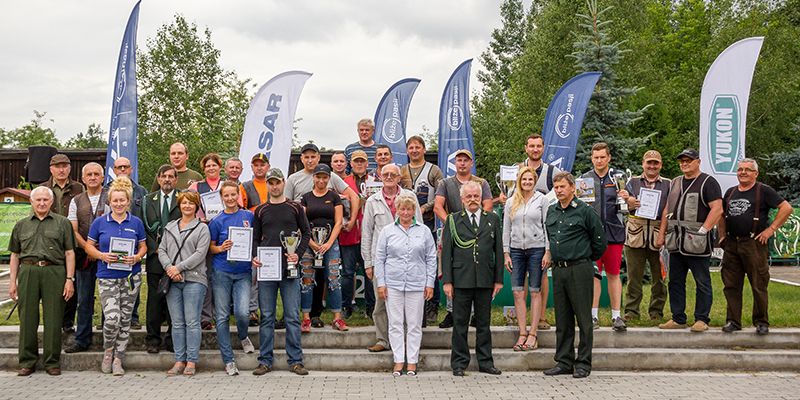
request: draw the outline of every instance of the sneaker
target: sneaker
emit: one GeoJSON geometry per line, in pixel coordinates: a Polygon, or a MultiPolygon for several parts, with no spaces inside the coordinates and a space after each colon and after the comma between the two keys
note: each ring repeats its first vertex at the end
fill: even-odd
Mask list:
{"type": "Polygon", "coordinates": [[[349,328],[343,319],[337,319],[333,321],[332,325],[333,329],[340,331],[347,331],[350,329],[349,328]]]}
{"type": "Polygon", "coordinates": [[[241,341],[242,348],[245,353],[250,354],[254,353],[255,349],[249,337],[248,337],[241,341]]]}
{"type": "Polygon", "coordinates": [[[114,359],[113,356],[113,351],[106,351],[105,350],[103,359],[101,365],[101,369],[102,373],[108,374],[112,373],[112,364],[114,359]]]}
{"type": "Polygon", "coordinates": [[[593,330],[596,330],[600,328],[599,319],[595,317],[592,317],[592,326],[593,330]]]}
{"type": "Polygon", "coordinates": [[[448,312],[443,320],[439,325],[439,328],[452,328],[453,326],[453,317],[451,312],[448,312]]]}
{"type": "Polygon", "coordinates": [[[756,334],[759,335],[766,335],[769,333],[769,329],[768,325],[764,324],[759,324],[756,328],[756,334]]]}
{"type": "Polygon", "coordinates": [[[317,317],[312,317],[311,320],[311,326],[315,328],[323,328],[325,325],[321,318],[317,317]]]}
{"type": "Polygon", "coordinates": [[[225,365],[225,370],[228,376],[234,376],[239,375],[239,371],[235,362],[230,362],[225,365]]]}
{"type": "Polygon", "coordinates": [[[308,370],[302,365],[304,364],[295,364],[290,367],[290,371],[298,375],[305,376],[303,375],[308,375],[308,370]]]}
{"type": "Polygon", "coordinates": [[[131,321],[130,329],[133,330],[141,330],[142,328],[140,321],[136,320],[132,320],[134,321],[131,321]]]}
{"type": "Polygon", "coordinates": [[[612,320],[612,327],[615,332],[625,332],[627,329],[625,322],[622,318],[618,317],[612,320]]]}
{"type": "Polygon", "coordinates": [[[123,368],[122,364],[122,360],[119,358],[115,358],[113,359],[112,368],[112,375],[115,376],[122,376],[125,374],[125,370],[123,368]]]}
{"type": "Polygon", "coordinates": [[[250,313],[249,324],[250,328],[251,327],[259,326],[260,321],[257,312],[256,313],[255,311],[250,313]]]}
{"type": "Polygon", "coordinates": [[[304,319],[301,324],[301,333],[310,333],[311,331],[311,320],[309,319],[304,319]]]}
{"type": "Polygon", "coordinates": [[[674,320],[671,319],[665,323],[659,324],[659,329],[684,329],[688,326],[685,323],[683,324],[676,323],[674,320]]]}
{"type": "Polygon", "coordinates": [[[88,347],[85,347],[73,342],[73,343],[68,346],[64,348],[64,352],[67,353],[73,353],[84,352],[88,350],[88,347]]]}
{"type": "Polygon", "coordinates": [[[703,332],[707,330],[708,330],[708,325],[703,321],[696,321],[692,326],[690,329],[691,332],[703,332]]]}
{"type": "Polygon", "coordinates": [[[264,364],[259,364],[256,369],[251,373],[254,375],[259,376],[263,375],[272,371],[271,367],[264,364]]]}
{"type": "Polygon", "coordinates": [[[286,328],[286,325],[284,319],[280,319],[275,321],[274,328],[276,330],[281,330],[286,328]]]}
{"type": "Polygon", "coordinates": [[[722,327],[722,331],[726,333],[732,333],[732,332],[741,330],[741,327],[737,326],[734,322],[730,321],[729,321],[722,327]]]}

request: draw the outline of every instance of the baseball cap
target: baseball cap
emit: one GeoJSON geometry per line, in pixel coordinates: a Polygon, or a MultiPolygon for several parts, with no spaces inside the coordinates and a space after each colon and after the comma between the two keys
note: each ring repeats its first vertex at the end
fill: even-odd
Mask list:
{"type": "Polygon", "coordinates": [[[302,147],[300,152],[301,154],[307,151],[312,150],[315,152],[319,153],[319,149],[318,148],[315,144],[311,143],[308,143],[303,146],[302,147]]]}
{"type": "Polygon", "coordinates": [[[366,161],[368,161],[368,157],[365,151],[361,150],[355,150],[351,155],[350,159],[352,160],[350,161],[357,159],[362,159],[366,161]]]}
{"type": "Polygon", "coordinates": [[[644,153],[643,160],[644,161],[646,162],[651,160],[655,160],[660,162],[662,161],[662,157],[660,153],[656,150],[648,150],[648,151],[644,153]]]}
{"type": "Polygon", "coordinates": [[[51,158],[49,166],[50,165],[51,166],[64,163],[70,164],[70,159],[64,154],[62,154],[58,153],[60,154],[56,154],[51,158]]]}
{"type": "Polygon", "coordinates": [[[462,154],[467,156],[472,160],[474,160],[474,158],[472,154],[469,150],[465,149],[461,149],[457,151],[456,152],[454,156],[455,157],[459,156],[457,155],[462,155],[462,154]]]}
{"type": "Polygon", "coordinates": [[[676,159],[679,159],[685,157],[690,158],[694,160],[699,159],[699,155],[698,151],[692,148],[687,148],[677,155],[676,159]]]}
{"type": "Polygon", "coordinates": [[[281,170],[277,168],[273,168],[269,169],[266,175],[266,180],[268,181],[272,179],[277,179],[282,181],[284,180],[284,176],[281,170]]]}
{"type": "Polygon", "coordinates": [[[314,168],[313,175],[321,174],[319,173],[325,174],[329,176],[331,175],[331,169],[328,165],[324,164],[319,164],[314,168]]]}
{"type": "Polygon", "coordinates": [[[257,161],[262,161],[266,163],[269,163],[269,160],[266,154],[262,153],[257,153],[252,157],[251,162],[251,163],[257,161]]]}

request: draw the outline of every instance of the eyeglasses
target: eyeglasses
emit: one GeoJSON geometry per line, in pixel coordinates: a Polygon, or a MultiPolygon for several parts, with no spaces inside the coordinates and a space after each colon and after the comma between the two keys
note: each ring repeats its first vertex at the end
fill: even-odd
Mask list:
{"type": "Polygon", "coordinates": [[[114,169],[124,170],[129,169],[132,167],[129,165],[121,165],[119,166],[114,166],[114,169]]]}
{"type": "Polygon", "coordinates": [[[695,161],[694,159],[684,158],[678,160],[679,164],[687,164],[691,163],[695,161]]]}
{"type": "Polygon", "coordinates": [[[738,167],[737,172],[742,173],[742,172],[751,173],[756,172],[756,170],[755,169],[747,168],[739,168],[738,167]]]}
{"type": "Polygon", "coordinates": [[[381,174],[381,177],[385,179],[392,179],[396,178],[400,176],[399,174],[391,173],[383,173],[385,174],[381,174]]]}

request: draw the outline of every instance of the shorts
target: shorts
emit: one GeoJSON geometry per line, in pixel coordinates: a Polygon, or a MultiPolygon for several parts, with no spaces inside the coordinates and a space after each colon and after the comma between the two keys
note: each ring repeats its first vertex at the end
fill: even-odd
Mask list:
{"type": "Polygon", "coordinates": [[[510,248],[510,257],[512,261],[512,270],[511,275],[512,291],[523,291],[524,289],[526,274],[528,277],[529,292],[540,292],[541,288],[543,272],[541,264],[545,252],[545,248],[532,248],[523,250],[521,249],[510,248]]]}
{"type": "Polygon", "coordinates": [[[620,275],[623,248],[624,244],[608,244],[607,248],[599,260],[595,260],[600,273],[605,269],[606,275],[620,275]]]}

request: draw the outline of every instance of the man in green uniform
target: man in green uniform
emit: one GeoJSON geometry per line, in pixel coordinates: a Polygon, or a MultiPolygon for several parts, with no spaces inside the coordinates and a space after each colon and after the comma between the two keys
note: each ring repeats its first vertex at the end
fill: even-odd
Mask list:
{"type": "Polygon", "coordinates": [[[594,268],[591,260],[598,260],[607,247],[607,243],[603,226],[599,217],[592,207],[575,197],[575,179],[569,172],[560,172],[553,176],[554,189],[558,201],[549,207],[546,219],[546,229],[550,244],[551,260],[544,259],[546,263],[552,263],[557,342],[555,360],[558,365],[545,371],[545,375],[573,374],[574,378],[584,378],[590,374],[593,333],[591,309],[593,293],[594,268]],[[576,319],[580,330],[580,340],[576,359],[574,348],[575,325],[576,319]]]}
{"type": "Polygon", "coordinates": [[[61,329],[65,301],[74,295],[75,265],[74,240],[72,227],[68,219],[51,211],[54,196],[52,190],[46,187],[40,186],[31,191],[31,202],[34,214],[15,223],[9,242],[10,260],[10,280],[9,297],[18,302],[20,326],[19,343],[19,376],[27,376],[34,372],[38,356],[38,343],[39,303],[41,298],[44,326],[43,348],[44,352],[43,364],[49,375],[60,375],[61,329]]]}

